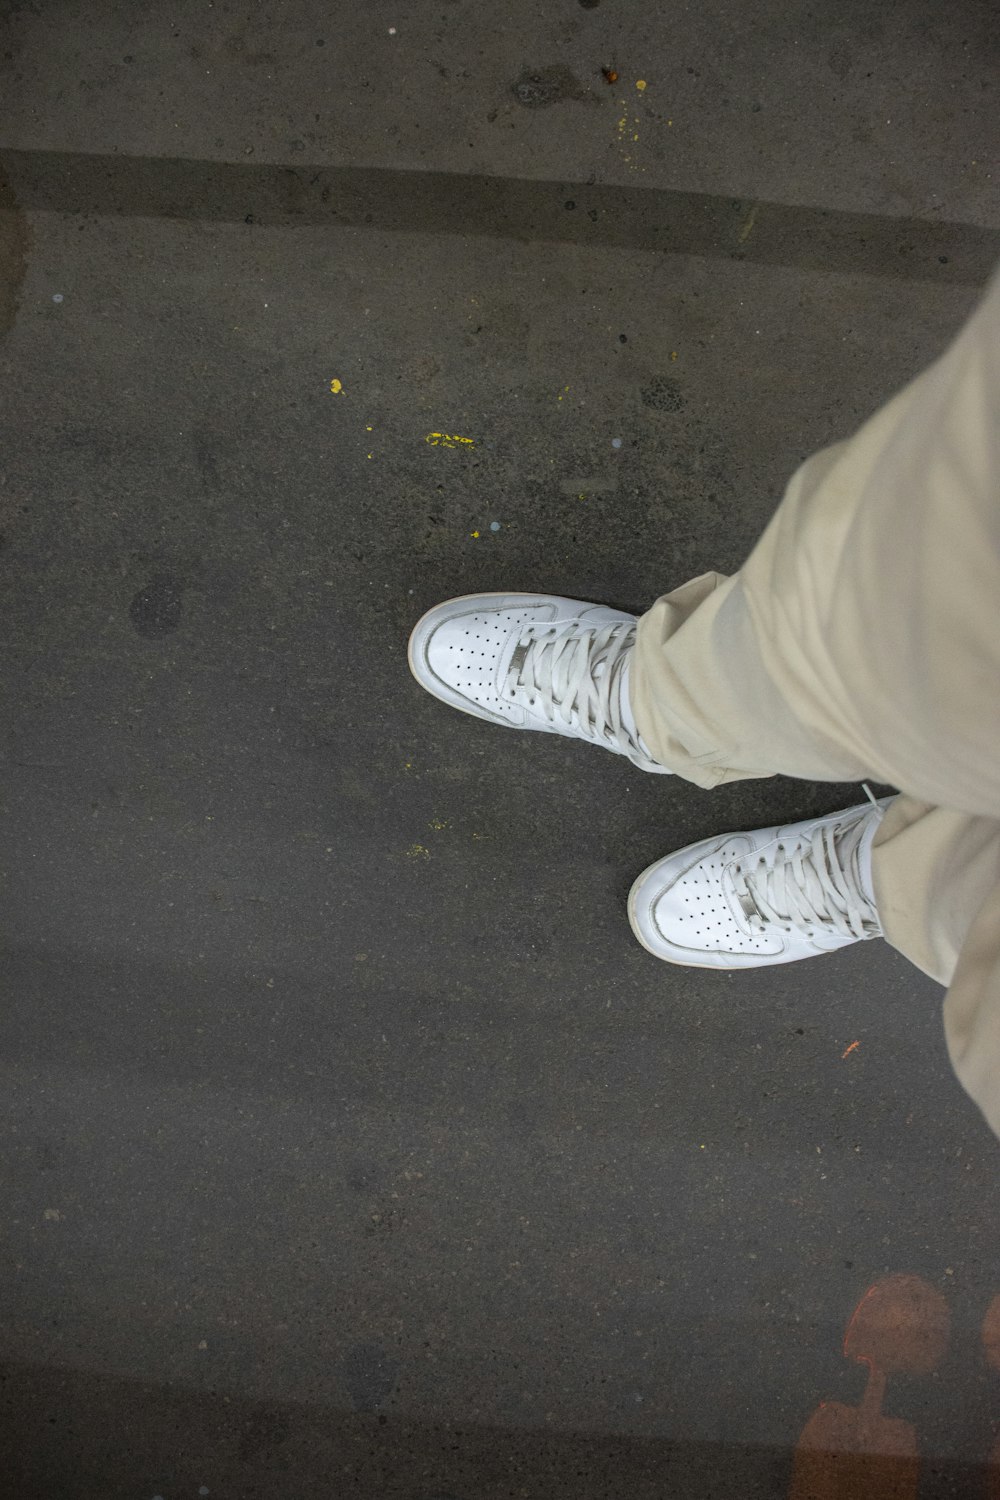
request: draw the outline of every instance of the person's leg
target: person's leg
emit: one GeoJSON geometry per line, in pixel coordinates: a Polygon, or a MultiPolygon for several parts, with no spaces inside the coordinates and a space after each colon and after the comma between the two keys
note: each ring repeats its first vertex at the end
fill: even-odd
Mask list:
{"type": "Polygon", "coordinates": [[[629,911],[641,942],[677,962],[783,962],[882,931],[894,946],[951,989],[945,1010],[949,1045],[960,1077],[1000,1134],[1000,947],[1000,694],[1000,633],[995,629],[1000,567],[1000,280],[946,354],[850,440],[812,458],[795,476],[769,527],[741,571],[730,580],[708,573],[662,599],[638,623],[614,610],[546,596],[495,595],[448,602],[428,612],[410,637],[410,666],[424,687],[453,706],[498,724],[572,734],[625,754],[644,769],[671,770],[702,786],[779,772],[811,779],[877,779],[902,789],[880,827],[881,809],[858,808],[807,824],[730,837],[659,861],[637,881],[629,911]],[[712,919],[707,935],[692,910],[712,919]]]}
{"type": "Polygon", "coordinates": [[[886,940],[949,989],[944,1015],[948,1047],[960,1080],[1000,1134],[1000,643],[1000,279],[945,355],[849,440],[810,459],[794,477],[772,522],[742,570],[730,579],[707,573],[662,599],[641,619],[630,674],[632,705],[642,739],[661,763],[700,785],[777,772],[818,780],[873,779],[900,787],[874,837],[868,874],[886,940]]]}
{"type": "Polygon", "coordinates": [[[782,773],[814,780],[877,779],[926,802],[1000,817],[1000,694],[1000,633],[994,628],[1000,581],[1000,278],[943,357],[882,409],[851,439],[814,456],[795,474],[769,526],[740,571],[730,579],[709,572],[660,599],[639,621],[611,608],[542,595],[490,594],[447,601],[429,611],[412,632],[408,660],[419,682],[443,701],[496,724],[582,736],[628,756],[646,769],[669,769],[706,788],[741,777],[782,773]]]}
{"type": "Polygon", "coordinates": [[[641,619],[630,674],[631,701],[640,736],[661,763],[703,787],[739,777],[781,773],[813,779],[876,779],[926,802],[1000,818],[1000,629],[1000,286],[1000,279],[943,357],[870,420],[855,437],[810,459],[794,476],[771,523],[739,573],[728,579],[709,573],[664,597],[641,619]]]}
{"type": "Polygon", "coordinates": [[[932,978],[949,987],[944,1007],[944,1026],[949,1053],[957,1075],[994,1130],[1000,1135],[1000,820],[972,817],[901,796],[892,800],[873,843],[871,871],[878,914],[887,940],[932,978]]]}

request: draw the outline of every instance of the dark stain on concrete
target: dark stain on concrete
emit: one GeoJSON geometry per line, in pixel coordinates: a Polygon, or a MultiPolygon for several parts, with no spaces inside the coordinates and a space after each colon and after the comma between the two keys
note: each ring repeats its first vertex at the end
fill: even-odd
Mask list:
{"type": "Polygon", "coordinates": [[[481,304],[481,322],[474,326],[466,337],[466,343],[471,346],[479,339],[487,346],[494,357],[511,358],[526,358],[531,332],[531,322],[524,308],[510,301],[499,301],[492,303],[481,304]]]}
{"type": "Polygon", "coordinates": [[[221,492],[222,484],[216,454],[215,445],[212,434],[199,426],[193,431],[192,440],[195,458],[204,493],[215,496],[221,492]]]}
{"type": "Polygon", "coordinates": [[[182,613],[181,586],[173,576],[168,574],[156,574],[134,596],[129,607],[129,617],[137,633],[148,638],[158,638],[174,632],[180,624],[182,613]]]}
{"type": "Polygon", "coordinates": [[[668,412],[679,412],[685,405],[685,399],[676,382],[666,377],[657,377],[641,389],[641,398],[644,406],[650,409],[668,412]]]}
{"type": "Polygon", "coordinates": [[[352,1346],[345,1357],[342,1368],[344,1383],[355,1409],[360,1412],[376,1412],[392,1393],[397,1383],[398,1371],[379,1344],[373,1343],[359,1343],[352,1346]]]}
{"type": "Polygon", "coordinates": [[[526,70],[513,83],[511,89],[515,99],[525,108],[533,109],[546,108],[566,100],[585,100],[589,93],[570,70],[562,66],[552,66],[541,70],[526,70]]]}
{"type": "Polygon", "coordinates": [[[844,82],[849,77],[853,67],[853,60],[850,47],[844,42],[837,42],[829,50],[827,54],[827,63],[831,70],[840,81],[844,82]]]}
{"type": "Polygon", "coordinates": [[[4,171],[0,165],[0,337],[6,334],[13,325],[20,302],[21,290],[26,273],[30,234],[25,214],[4,171]]]}
{"type": "Polygon", "coordinates": [[[245,1419],[239,1435],[238,1452],[240,1460],[258,1463],[271,1457],[289,1438],[291,1430],[288,1414],[265,1406],[250,1412],[245,1419]]]}

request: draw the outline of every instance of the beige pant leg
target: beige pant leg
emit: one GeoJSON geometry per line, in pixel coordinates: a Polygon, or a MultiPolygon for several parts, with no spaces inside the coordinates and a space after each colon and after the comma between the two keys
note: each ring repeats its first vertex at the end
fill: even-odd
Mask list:
{"type": "Polygon", "coordinates": [[[872,871],[877,907],[887,940],[932,977],[949,987],[944,1006],[945,1037],[955,1072],[996,1133],[1000,1136],[1000,820],[973,817],[899,796],[892,803],[877,834],[873,850],[872,871]]]}
{"type": "Polygon", "coordinates": [[[631,676],[632,705],[640,733],[657,760],[700,786],[776,772],[816,780],[876,779],[902,791],[879,833],[872,865],[888,940],[951,989],[944,1012],[948,1042],[960,1078],[1000,1132],[1000,278],[946,353],[848,440],[811,458],[794,476],[771,523],[738,575],[707,574],[664,597],[641,619],[631,676]]]}
{"type": "Polygon", "coordinates": [[[660,599],[641,620],[631,678],[631,702],[643,738],[661,763],[701,785],[777,772],[814,779],[873,777],[933,804],[1000,818],[1000,628],[1000,280],[942,358],[876,414],[853,438],[811,458],[794,476],[769,526],[739,573],[728,579],[709,573],[660,599]]]}

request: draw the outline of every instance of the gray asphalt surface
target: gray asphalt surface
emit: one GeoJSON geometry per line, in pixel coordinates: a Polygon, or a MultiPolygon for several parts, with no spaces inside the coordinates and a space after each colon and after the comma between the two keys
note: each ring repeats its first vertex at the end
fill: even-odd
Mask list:
{"type": "Polygon", "coordinates": [[[699,5],[454,0],[131,5],[62,0],[3,6],[0,224],[3,690],[0,1294],[0,1469],[18,1500],[361,1496],[427,1500],[784,1498],[801,1429],[821,1399],[857,1403],[866,1371],[842,1357],[843,1328],[866,1288],[890,1273],[918,1274],[949,1299],[951,1349],[936,1374],[890,1378],[885,1411],[918,1429],[921,1498],[992,1494],[984,1467],[1000,1417],[1000,1382],[982,1360],[979,1325],[999,1285],[1000,1149],[951,1075],[940,1029],[940,990],[879,941],[816,962],[737,976],[667,968],[634,944],[624,913],[629,883],[653,859],[706,834],[821,813],[859,800],[859,789],[773,779],[703,793],[567,740],[502,733],[442,708],[408,677],[408,629],[439,598],[498,587],[563,593],[638,611],[697,572],[738,568],[802,457],[848,432],[945,347],[997,258],[995,13],[987,3],[699,5]]]}

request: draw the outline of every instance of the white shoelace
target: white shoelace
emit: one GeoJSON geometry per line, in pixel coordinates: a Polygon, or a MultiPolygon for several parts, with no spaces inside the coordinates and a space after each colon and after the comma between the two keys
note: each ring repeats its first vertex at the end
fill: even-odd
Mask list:
{"type": "Polygon", "coordinates": [[[544,628],[529,627],[515,649],[504,684],[504,697],[555,723],[557,717],[578,736],[619,750],[639,767],[656,766],[635,732],[623,720],[621,697],[622,678],[636,640],[636,626],[615,622],[601,627],[559,626],[544,628]]]}
{"type": "Polygon", "coordinates": [[[738,863],[733,870],[737,896],[752,927],[761,929],[774,922],[790,932],[793,928],[805,929],[810,936],[816,929],[837,932],[845,937],[866,938],[882,935],[875,904],[862,887],[859,850],[871,814],[867,809],[853,819],[816,828],[807,845],[789,848],[777,842],[758,853],[755,864],[748,870],[738,863]]]}

